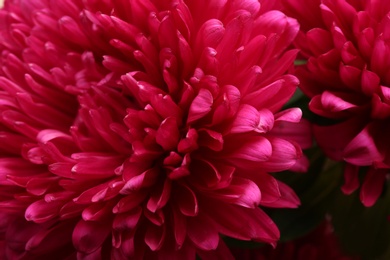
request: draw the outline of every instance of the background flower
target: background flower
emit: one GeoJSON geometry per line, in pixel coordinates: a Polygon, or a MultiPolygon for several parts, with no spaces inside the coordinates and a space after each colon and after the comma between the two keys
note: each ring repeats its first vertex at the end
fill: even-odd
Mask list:
{"type": "Polygon", "coordinates": [[[286,170],[305,171],[308,163],[301,150],[311,145],[308,123],[301,120],[301,109],[293,108],[279,112],[294,92],[299,82],[293,75],[285,75],[296,57],[297,50],[285,51],[298,33],[298,23],[278,11],[260,10],[259,1],[95,1],[9,0],[0,14],[0,170],[0,194],[2,250],[8,258],[46,258],[55,257],[87,259],[139,259],[144,258],[195,259],[195,253],[202,257],[232,257],[219,234],[242,240],[253,240],[275,244],[280,233],[273,221],[257,206],[278,207],[297,207],[299,200],[291,189],[268,173],[286,170]]]}
{"type": "Polygon", "coordinates": [[[309,106],[311,111],[322,117],[314,128],[315,137],[319,145],[331,159],[345,161],[345,183],[342,189],[345,193],[350,194],[360,186],[359,174],[364,174],[360,195],[360,199],[365,206],[372,206],[381,194],[390,166],[389,148],[390,141],[388,133],[390,129],[389,120],[390,113],[389,100],[389,71],[390,67],[389,58],[389,4],[385,1],[354,1],[336,0],[311,1],[308,5],[301,5],[300,1],[292,0],[284,0],[286,12],[299,20],[303,25],[295,44],[302,49],[302,56],[307,59],[307,64],[298,69],[296,73],[301,82],[301,88],[311,99],[309,106]]]}

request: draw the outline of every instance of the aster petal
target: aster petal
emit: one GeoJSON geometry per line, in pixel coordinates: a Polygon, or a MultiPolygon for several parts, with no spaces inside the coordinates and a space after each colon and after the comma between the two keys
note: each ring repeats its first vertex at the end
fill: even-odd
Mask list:
{"type": "Polygon", "coordinates": [[[229,187],[222,189],[217,190],[209,195],[214,197],[226,202],[249,208],[254,208],[258,206],[261,200],[261,192],[258,186],[252,181],[248,179],[238,177],[234,177],[230,183],[229,187]]]}
{"type": "Polygon", "coordinates": [[[363,204],[367,207],[373,206],[381,194],[382,192],[386,177],[387,173],[387,170],[381,169],[376,170],[372,168],[370,168],[364,180],[361,190],[360,195],[360,199],[363,204]]]}
{"type": "Polygon", "coordinates": [[[359,167],[354,165],[348,164],[346,164],[344,171],[344,183],[342,187],[341,186],[342,191],[346,194],[350,194],[353,192],[360,186],[358,173],[359,167]]]}
{"type": "Polygon", "coordinates": [[[302,119],[300,122],[292,123],[288,121],[283,121],[277,118],[274,126],[272,130],[269,134],[273,136],[285,139],[299,144],[301,148],[306,149],[311,147],[313,142],[312,137],[312,126],[309,121],[302,119]]]}
{"type": "Polygon", "coordinates": [[[243,101],[253,106],[258,109],[265,108],[273,112],[278,111],[288,100],[292,96],[298,85],[298,80],[294,76],[288,75],[284,75],[281,79],[277,80],[270,84],[262,88],[247,95],[243,99],[243,101]]]}
{"type": "Polygon", "coordinates": [[[156,137],[156,142],[161,145],[164,149],[165,150],[171,150],[176,147],[179,140],[179,133],[180,135],[176,121],[176,119],[172,117],[168,117],[163,121],[162,122],[160,126],[157,130],[156,137]]]}
{"type": "Polygon", "coordinates": [[[63,222],[58,225],[48,229],[43,229],[38,232],[30,238],[26,244],[26,250],[35,252],[35,254],[44,253],[48,251],[55,250],[61,247],[61,245],[65,245],[69,242],[69,238],[72,234],[72,222],[63,222]],[[45,249],[43,249],[43,252],[38,252],[43,248],[39,248],[40,244],[45,244],[45,249]]]}
{"type": "Polygon", "coordinates": [[[211,107],[213,103],[213,97],[211,93],[211,92],[206,89],[201,89],[198,94],[193,101],[190,107],[188,116],[187,121],[188,124],[193,122],[203,117],[208,114],[211,110],[211,107]]]}
{"type": "Polygon", "coordinates": [[[216,221],[215,223],[220,233],[242,240],[259,240],[266,241],[273,244],[279,237],[279,232],[276,226],[270,218],[259,208],[249,209],[231,205],[219,203],[219,206],[209,210],[210,214],[216,221]],[[231,212],[226,216],[225,212],[231,212]]]}
{"type": "Polygon", "coordinates": [[[238,160],[257,162],[261,162],[265,161],[269,159],[272,153],[272,146],[268,139],[262,136],[252,136],[245,139],[240,143],[230,144],[229,142],[229,146],[234,146],[234,149],[228,149],[234,153],[229,154],[229,158],[233,160],[238,160]]]}
{"type": "Polygon", "coordinates": [[[198,205],[198,201],[195,193],[191,188],[186,185],[181,185],[177,187],[178,189],[177,193],[178,192],[177,196],[174,197],[177,199],[175,199],[181,213],[186,216],[194,216],[198,215],[199,210],[198,205]]]}
{"type": "Polygon", "coordinates": [[[175,240],[178,247],[179,248],[181,248],[183,245],[187,235],[187,218],[180,212],[177,209],[173,209],[173,224],[175,240]]]}
{"type": "Polygon", "coordinates": [[[136,176],[127,181],[123,187],[120,192],[122,194],[128,194],[135,190],[137,190],[143,187],[148,187],[154,184],[157,180],[159,171],[155,168],[153,168],[145,171],[139,175],[136,176]]]}
{"type": "Polygon", "coordinates": [[[166,179],[160,191],[158,191],[156,190],[151,196],[147,204],[147,208],[151,211],[154,212],[159,209],[160,209],[165,206],[168,201],[170,197],[171,187],[171,181],[168,179],[166,179]]]}
{"type": "Polygon", "coordinates": [[[223,240],[220,239],[218,246],[215,251],[208,251],[200,250],[198,253],[201,258],[207,260],[214,260],[223,259],[228,260],[232,260],[236,259],[234,257],[227,246],[226,245],[223,240]]]}
{"type": "Polygon", "coordinates": [[[349,163],[361,166],[369,165],[373,163],[373,161],[381,161],[383,158],[383,156],[378,149],[373,137],[370,133],[369,129],[366,127],[353,139],[351,141],[345,148],[344,153],[344,159],[349,163]]]}
{"type": "Polygon", "coordinates": [[[198,248],[205,250],[213,250],[217,248],[219,241],[219,236],[218,231],[210,219],[204,215],[198,215],[197,217],[188,219],[187,233],[189,238],[198,248]]]}
{"type": "Polygon", "coordinates": [[[73,231],[72,239],[75,247],[77,248],[79,252],[87,253],[91,253],[99,249],[109,234],[111,230],[109,223],[105,222],[100,222],[88,221],[80,220],[75,227],[73,231]]]}
{"type": "Polygon", "coordinates": [[[165,225],[161,226],[149,225],[145,235],[145,242],[153,252],[161,248],[163,243],[165,239],[166,230],[165,225]]]}
{"type": "Polygon", "coordinates": [[[28,220],[33,221],[37,223],[42,223],[52,219],[58,214],[59,210],[62,205],[62,201],[47,202],[44,200],[38,200],[30,205],[26,210],[25,214],[25,218],[28,220]]]}
{"type": "Polygon", "coordinates": [[[278,138],[273,138],[268,140],[271,142],[272,148],[272,154],[267,161],[261,163],[263,169],[270,172],[274,172],[286,170],[291,168],[302,155],[298,147],[292,143],[286,140],[278,138]]]}
{"type": "Polygon", "coordinates": [[[230,133],[241,133],[253,131],[260,133],[265,133],[272,129],[274,121],[274,116],[269,110],[263,109],[259,111],[253,107],[248,105],[243,105],[239,110],[231,126],[230,133]]]}

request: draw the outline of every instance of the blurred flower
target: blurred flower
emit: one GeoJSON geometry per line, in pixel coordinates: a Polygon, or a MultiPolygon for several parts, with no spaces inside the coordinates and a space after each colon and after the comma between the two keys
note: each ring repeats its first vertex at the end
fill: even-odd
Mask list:
{"type": "Polygon", "coordinates": [[[87,0],[83,1],[9,0],[0,14],[0,156],[0,205],[1,213],[0,231],[6,256],[11,259],[19,257],[99,259],[152,259],[157,257],[171,259],[195,259],[195,253],[203,258],[216,257],[227,259],[232,256],[221,239],[220,234],[242,240],[253,240],[275,244],[279,237],[278,227],[258,206],[277,207],[297,207],[299,201],[292,189],[272,177],[269,173],[286,170],[305,171],[308,163],[300,149],[311,146],[308,122],[301,121],[301,111],[297,107],[278,112],[295,91],[298,81],[293,75],[283,75],[292,66],[297,50],[284,51],[294,39],[299,28],[297,22],[278,11],[260,10],[259,1],[110,1],[87,0]]]}
{"type": "Polygon", "coordinates": [[[360,186],[359,173],[366,172],[360,192],[360,199],[365,206],[372,206],[381,194],[390,166],[390,138],[389,134],[390,128],[390,44],[390,7],[387,1],[382,0],[376,1],[315,0],[304,6],[298,0],[284,0],[286,12],[299,20],[303,26],[296,43],[302,50],[302,55],[308,59],[306,66],[297,69],[297,75],[301,82],[302,89],[311,99],[309,106],[313,113],[332,120],[330,124],[319,123],[314,129],[315,137],[319,145],[331,159],[346,161],[345,174],[345,183],[342,189],[346,194],[350,194],[360,186]]]}
{"type": "Polygon", "coordinates": [[[308,234],[300,238],[287,242],[278,244],[277,248],[274,248],[267,246],[256,248],[232,248],[231,250],[236,259],[245,260],[304,260],[308,259],[313,260],[357,260],[361,258],[349,255],[343,252],[341,248],[338,240],[329,222],[325,222],[308,234]]]}

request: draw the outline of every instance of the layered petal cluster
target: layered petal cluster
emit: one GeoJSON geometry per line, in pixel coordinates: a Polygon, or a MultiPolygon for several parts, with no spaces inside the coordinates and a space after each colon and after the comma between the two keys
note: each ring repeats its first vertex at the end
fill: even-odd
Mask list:
{"type": "Polygon", "coordinates": [[[297,78],[286,73],[296,57],[297,50],[286,51],[299,30],[298,23],[280,12],[260,8],[259,1],[177,0],[71,0],[67,1],[45,0],[8,0],[0,14],[0,199],[2,253],[10,259],[75,259],[190,259],[215,257],[222,260],[232,257],[221,237],[227,236],[242,240],[253,240],[274,244],[279,238],[278,228],[259,206],[276,207],[296,207],[300,202],[291,188],[272,177],[270,173],[287,170],[304,171],[308,164],[300,149],[310,146],[309,124],[301,120],[301,111],[296,108],[280,111],[294,92],[298,83],[297,78]]]}
{"type": "Polygon", "coordinates": [[[315,137],[318,143],[329,157],[333,159],[346,162],[344,192],[348,194],[359,188],[360,184],[359,178],[363,179],[360,194],[361,202],[367,206],[373,205],[382,192],[390,167],[390,98],[390,44],[390,7],[387,1],[381,0],[376,1],[316,0],[304,6],[298,0],[284,0],[286,12],[299,20],[302,25],[296,44],[302,49],[302,53],[307,59],[307,64],[296,71],[301,83],[302,89],[311,99],[309,106],[311,110],[318,115],[328,119],[326,123],[322,119],[322,124],[314,127],[315,137]]]}
{"type": "Polygon", "coordinates": [[[320,225],[314,230],[308,234],[302,237],[289,242],[281,243],[280,242],[276,248],[267,247],[251,248],[232,248],[231,250],[236,259],[245,260],[279,260],[281,259],[286,260],[307,260],[305,259],[326,260],[332,259],[339,260],[359,260],[361,257],[350,255],[343,251],[338,240],[338,238],[335,234],[331,225],[326,221],[320,225]]]}

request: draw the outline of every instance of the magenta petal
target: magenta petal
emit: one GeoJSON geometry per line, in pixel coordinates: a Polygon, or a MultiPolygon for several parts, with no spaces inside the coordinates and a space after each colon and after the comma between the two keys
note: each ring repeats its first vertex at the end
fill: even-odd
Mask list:
{"type": "Polygon", "coordinates": [[[56,217],[59,212],[61,206],[62,206],[63,202],[61,201],[46,202],[45,200],[38,200],[30,205],[26,210],[25,213],[25,218],[30,221],[33,221],[37,223],[42,223],[47,221],[56,217]]]}
{"type": "Polygon", "coordinates": [[[211,107],[213,103],[213,97],[211,93],[211,92],[206,89],[201,89],[198,94],[193,101],[190,107],[188,116],[187,123],[191,123],[203,117],[211,111],[211,107]]]}
{"type": "Polygon", "coordinates": [[[226,202],[249,208],[254,208],[258,206],[261,200],[261,192],[258,186],[252,181],[248,179],[238,177],[234,177],[230,184],[227,188],[217,190],[214,194],[210,194],[210,196],[214,197],[226,202]]]}
{"type": "Polygon", "coordinates": [[[180,212],[176,209],[173,209],[173,223],[174,235],[177,246],[180,248],[183,244],[185,240],[187,233],[187,220],[185,216],[180,212]]]}
{"type": "Polygon", "coordinates": [[[302,110],[299,108],[289,108],[275,114],[275,121],[285,121],[294,123],[298,123],[301,121],[302,115],[302,110]]]}
{"type": "Polygon", "coordinates": [[[170,197],[171,189],[171,181],[167,178],[162,186],[161,184],[161,188],[155,190],[152,194],[147,204],[147,208],[152,212],[156,212],[156,210],[160,209],[165,206],[168,201],[170,197]]]}
{"type": "Polygon", "coordinates": [[[270,174],[265,172],[259,172],[252,178],[260,189],[262,197],[260,203],[261,205],[266,204],[266,205],[271,204],[276,201],[281,197],[281,193],[279,189],[279,185],[277,180],[270,174]]]}
{"type": "Polygon", "coordinates": [[[230,130],[231,133],[241,133],[253,131],[260,133],[265,133],[272,129],[274,122],[274,118],[273,114],[269,110],[263,109],[259,111],[253,107],[248,105],[243,105],[239,110],[233,123],[230,130]]]}
{"type": "Polygon", "coordinates": [[[130,193],[135,190],[137,190],[143,187],[148,187],[154,184],[158,178],[159,170],[155,168],[146,171],[132,178],[126,182],[126,183],[120,191],[121,194],[126,194],[130,193]]]}
{"type": "Polygon", "coordinates": [[[365,69],[362,71],[361,82],[361,86],[363,93],[364,93],[369,96],[370,96],[374,93],[377,93],[379,89],[380,84],[380,80],[379,76],[375,73],[371,71],[365,69]]]}
{"type": "Polygon", "coordinates": [[[325,91],[321,96],[321,102],[324,109],[332,112],[336,112],[345,110],[356,107],[356,105],[344,100],[338,95],[331,92],[325,91]]]}
{"type": "Polygon", "coordinates": [[[218,202],[218,206],[210,203],[208,208],[210,216],[214,219],[220,233],[235,238],[242,240],[255,240],[264,241],[268,243],[275,243],[279,238],[279,230],[273,221],[259,208],[250,209],[218,202]],[[226,214],[227,211],[231,214],[226,214]]]}
{"type": "Polygon", "coordinates": [[[161,145],[164,150],[172,150],[176,147],[180,137],[180,135],[176,121],[178,121],[176,119],[172,117],[168,117],[163,121],[162,122],[157,131],[156,136],[156,142],[161,145]]]}
{"type": "Polygon", "coordinates": [[[356,190],[359,186],[360,185],[359,180],[358,172],[360,167],[347,163],[344,170],[344,183],[341,189],[345,194],[350,194],[356,190]]]}
{"type": "Polygon", "coordinates": [[[217,132],[207,129],[200,129],[199,133],[198,131],[199,136],[198,143],[201,146],[205,146],[215,151],[220,151],[223,149],[224,139],[223,141],[223,136],[221,133],[217,132]]]}
{"type": "Polygon", "coordinates": [[[219,240],[218,246],[215,250],[211,251],[200,250],[198,251],[197,252],[200,257],[205,260],[233,260],[235,259],[230,250],[222,239],[219,240]]]}
{"type": "Polygon", "coordinates": [[[188,216],[195,216],[197,215],[199,210],[198,205],[198,201],[196,195],[192,189],[186,185],[178,185],[178,187],[176,187],[178,193],[174,197],[178,205],[180,211],[183,215],[188,216]]]}
{"type": "Polygon", "coordinates": [[[223,94],[223,98],[221,98],[217,104],[218,104],[215,109],[214,111],[213,118],[212,120],[213,124],[217,124],[235,115],[239,107],[240,103],[241,95],[240,90],[238,90],[235,86],[229,85],[225,85],[227,86],[222,87],[221,91],[223,94]]]}
{"type": "Polygon", "coordinates": [[[140,208],[136,208],[135,210],[131,212],[127,212],[124,214],[116,214],[112,225],[113,229],[118,230],[129,230],[134,229],[137,225],[140,219],[142,213],[142,209],[140,208]]]}
{"type": "Polygon", "coordinates": [[[272,146],[268,139],[264,137],[260,136],[253,136],[241,143],[235,143],[234,146],[236,146],[235,149],[231,149],[232,152],[229,157],[233,159],[238,159],[247,161],[260,162],[267,161],[270,157],[272,153],[272,146]]]}
{"type": "Polygon", "coordinates": [[[58,249],[60,247],[69,243],[69,238],[70,240],[72,234],[73,222],[63,222],[51,228],[47,229],[42,229],[31,237],[26,244],[25,247],[27,251],[31,251],[37,254],[41,254],[47,252],[58,249]],[[44,248],[40,247],[40,245],[44,245],[44,248]],[[41,249],[44,252],[40,252],[41,249]]]}
{"type": "Polygon", "coordinates": [[[165,225],[161,226],[149,225],[148,226],[145,236],[145,242],[149,247],[152,251],[154,251],[159,250],[162,246],[165,239],[166,229],[165,225]]]}
{"type": "Polygon", "coordinates": [[[80,220],[74,229],[72,237],[73,243],[77,250],[84,253],[90,253],[95,251],[101,247],[103,243],[107,238],[111,231],[111,227],[110,222],[100,222],[88,221],[80,220]]]}
{"type": "Polygon", "coordinates": [[[377,145],[376,145],[374,140],[367,127],[366,126],[345,148],[344,153],[344,157],[345,161],[355,165],[361,166],[365,166],[370,165],[375,161],[383,161],[383,156],[378,149],[377,145]]]}
{"type": "Polygon", "coordinates": [[[370,168],[364,180],[361,188],[360,197],[361,202],[367,207],[370,207],[375,204],[375,203],[379,197],[381,195],[388,171],[387,169],[380,169],[376,170],[372,168],[370,168]]]}
{"type": "Polygon", "coordinates": [[[217,248],[219,241],[219,235],[217,229],[214,227],[213,222],[203,215],[196,216],[198,217],[188,219],[187,233],[192,242],[199,248],[205,250],[214,250],[217,248]]]}
{"type": "Polygon", "coordinates": [[[287,185],[279,181],[278,182],[279,188],[281,193],[281,197],[271,205],[264,205],[266,206],[278,208],[296,208],[301,204],[299,198],[296,194],[294,190],[287,185]]]}
{"type": "Polygon", "coordinates": [[[314,125],[313,128],[314,135],[316,140],[327,156],[334,160],[343,160],[344,156],[344,149],[348,144],[361,130],[364,123],[359,115],[341,123],[329,126],[318,126],[314,125]]]}
{"type": "Polygon", "coordinates": [[[270,172],[276,172],[290,169],[291,167],[295,165],[297,161],[302,155],[301,149],[289,141],[279,138],[270,138],[272,146],[272,154],[267,161],[261,163],[263,170],[270,172]]]}

